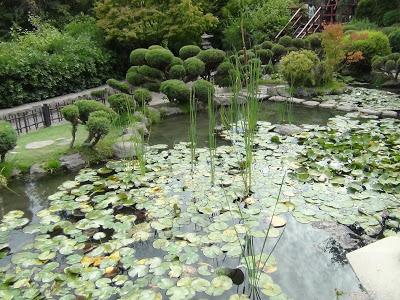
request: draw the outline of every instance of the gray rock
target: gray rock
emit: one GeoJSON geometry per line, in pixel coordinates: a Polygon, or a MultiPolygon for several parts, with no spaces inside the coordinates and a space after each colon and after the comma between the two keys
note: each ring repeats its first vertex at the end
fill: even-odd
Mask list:
{"type": "Polygon", "coordinates": [[[351,106],[343,105],[338,105],[336,109],[340,111],[349,112],[355,111],[355,108],[351,106]]]}
{"type": "Polygon", "coordinates": [[[136,111],[133,115],[133,116],[137,121],[142,123],[145,124],[146,127],[148,127],[152,124],[151,123],[150,119],[145,116],[144,116],[142,112],[136,111]]]}
{"type": "Polygon", "coordinates": [[[304,99],[296,98],[289,98],[289,99],[288,101],[292,103],[300,104],[304,102],[305,101],[304,99]]]}
{"type": "Polygon", "coordinates": [[[269,98],[269,100],[277,102],[283,102],[288,101],[288,98],[287,97],[279,96],[273,96],[269,98]]]}
{"type": "Polygon", "coordinates": [[[85,166],[86,164],[86,162],[79,153],[74,153],[76,154],[66,155],[65,155],[60,158],[61,166],[69,170],[74,170],[79,169],[85,166]]]}
{"type": "Polygon", "coordinates": [[[336,104],[335,103],[325,102],[323,103],[321,103],[320,106],[322,108],[332,109],[336,107],[336,104]]]}
{"type": "Polygon", "coordinates": [[[310,101],[304,101],[302,104],[309,107],[316,107],[320,105],[320,102],[316,101],[312,101],[312,100],[310,101]]]}
{"type": "Polygon", "coordinates": [[[385,117],[395,118],[399,116],[398,115],[396,111],[382,111],[382,116],[385,117]]]}
{"type": "Polygon", "coordinates": [[[367,108],[360,108],[357,110],[361,113],[367,114],[370,115],[374,115],[378,116],[382,113],[381,112],[373,109],[367,108]]]}
{"type": "Polygon", "coordinates": [[[41,164],[36,163],[30,167],[30,175],[37,177],[43,176],[43,175],[47,174],[47,172],[41,165],[41,164]]]}
{"type": "Polygon", "coordinates": [[[183,112],[179,107],[173,106],[164,106],[160,108],[161,114],[164,116],[172,116],[176,115],[183,114],[183,112]]]}
{"type": "Polygon", "coordinates": [[[132,124],[128,128],[124,129],[123,134],[132,136],[132,137],[140,135],[148,136],[149,134],[149,132],[145,123],[141,122],[136,122],[132,124]]]}
{"type": "Polygon", "coordinates": [[[112,147],[114,155],[115,158],[120,159],[130,159],[135,157],[136,155],[135,146],[133,142],[122,142],[122,141],[114,144],[112,147]]]}
{"type": "Polygon", "coordinates": [[[16,177],[20,176],[22,172],[21,171],[19,168],[13,168],[11,175],[11,177],[16,177]]]}
{"type": "Polygon", "coordinates": [[[288,136],[300,133],[302,130],[301,128],[295,125],[289,124],[285,124],[281,125],[277,125],[274,129],[274,132],[279,133],[277,134],[288,136]]]}

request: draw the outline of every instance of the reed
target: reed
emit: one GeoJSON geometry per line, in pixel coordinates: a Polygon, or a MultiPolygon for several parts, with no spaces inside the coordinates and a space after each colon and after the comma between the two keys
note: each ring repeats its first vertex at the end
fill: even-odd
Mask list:
{"type": "Polygon", "coordinates": [[[194,169],[196,161],[196,157],[197,135],[197,106],[195,98],[195,94],[191,91],[189,102],[189,114],[190,118],[189,135],[189,140],[191,153],[191,157],[192,173],[194,172],[194,169]]]}
{"type": "Polygon", "coordinates": [[[211,184],[214,185],[215,183],[215,169],[216,147],[216,135],[215,131],[216,123],[216,112],[213,95],[211,90],[209,90],[208,93],[208,116],[209,120],[208,133],[208,140],[210,159],[210,172],[211,184]]]}

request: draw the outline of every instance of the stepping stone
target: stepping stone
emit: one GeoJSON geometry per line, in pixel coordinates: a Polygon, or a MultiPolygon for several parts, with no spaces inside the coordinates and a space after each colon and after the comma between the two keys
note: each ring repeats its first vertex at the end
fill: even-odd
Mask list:
{"type": "Polygon", "coordinates": [[[387,300],[400,299],[400,236],[396,235],[378,241],[367,246],[347,254],[347,257],[354,271],[363,285],[370,295],[372,299],[387,300]]]}
{"type": "Polygon", "coordinates": [[[396,111],[382,111],[382,116],[385,117],[389,117],[396,118],[398,115],[396,111]]]}
{"type": "Polygon", "coordinates": [[[309,107],[316,107],[320,105],[321,104],[317,101],[304,101],[302,104],[309,107]]]}
{"type": "Polygon", "coordinates": [[[349,112],[351,112],[355,110],[355,108],[351,106],[343,105],[339,106],[338,105],[336,109],[340,111],[349,112]]]}
{"type": "Polygon", "coordinates": [[[322,108],[332,109],[336,107],[336,104],[335,103],[323,102],[325,103],[321,103],[320,106],[322,108]]]}
{"type": "Polygon", "coordinates": [[[288,101],[288,98],[281,96],[273,96],[269,98],[269,100],[277,102],[283,102],[288,101]]]}
{"type": "Polygon", "coordinates": [[[45,140],[43,141],[33,142],[26,145],[25,148],[28,149],[38,149],[46,147],[52,145],[54,142],[54,140],[45,140]]]}
{"type": "Polygon", "coordinates": [[[292,103],[300,104],[306,101],[304,99],[296,98],[289,98],[289,99],[288,101],[292,103]]]}
{"type": "Polygon", "coordinates": [[[374,115],[378,116],[382,113],[379,111],[368,108],[360,108],[357,110],[361,113],[372,115],[374,115]]]}

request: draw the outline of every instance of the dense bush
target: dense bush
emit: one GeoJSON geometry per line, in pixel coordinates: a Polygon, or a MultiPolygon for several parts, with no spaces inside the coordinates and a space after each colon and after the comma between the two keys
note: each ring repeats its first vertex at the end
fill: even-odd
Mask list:
{"type": "Polygon", "coordinates": [[[390,32],[389,39],[391,47],[394,52],[400,52],[400,28],[399,28],[391,33],[390,32]]]}
{"type": "Polygon", "coordinates": [[[171,63],[174,56],[172,52],[166,49],[160,48],[154,48],[148,50],[145,56],[146,62],[148,66],[159,69],[160,70],[165,70],[170,64],[171,63]]]}
{"type": "Polygon", "coordinates": [[[211,98],[212,97],[214,96],[215,89],[213,85],[213,84],[206,80],[201,79],[194,82],[192,88],[193,94],[195,98],[196,99],[204,103],[208,103],[209,94],[211,98]]]}
{"type": "Polygon", "coordinates": [[[15,129],[13,128],[9,122],[0,120],[0,156],[1,162],[5,162],[5,157],[8,151],[12,150],[16,145],[17,139],[17,133],[15,129]]]}
{"type": "Polygon", "coordinates": [[[112,109],[106,106],[100,102],[93,100],[79,100],[74,103],[78,108],[79,112],[79,118],[82,123],[86,123],[91,113],[97,111],[102,111],[107,112],[109,116],[114,117],[115,113],[112,109]]]}
{"type": "Polygon", "coordinates": [[[193,57],[199,54],[201,51],[200,47],[199,47],[195,45],[186,45],[188,46],[183,46],[179,51],[179,56],[182,60],[186,60],[188,58],[193,57]]]}
{"type": "Polygon", "coordinates": [[[123,93],[118,93],[120,94],[115,94],[108,97],[108,101],[110,105],[111,108],[119,114],[127,112],[132,112],[134,111],[136,107],[136,103],[132,95],[125,94],[123,93]]]}
{"type": "Polygon", "coordinates": [[[197,56],[200,60],[204,62],[207,74],[208,73],[209,74],[215,69],[219,66],[218,65],[224,61],[226,55],[224,51],[217,49],[215,49],[211,48],[213,49],[208,49],[200,52],[197,56]]]}
{"type": "Polygon", "coordinates": [[[61,32],[54,28],[43,25],[36,31],[22,34],[10,42],[4,42],[0,44],[0,108],[11,107],[60,95],[99,85],[105,81],[110,74],[110,56],[98,41],[98,36],[90,36],[91,32],[78,35],[77,31],[69,32],[61,32]]]}
{"type": "Polygon", "coordinates": [[[94,147],[99,141],[102,138],[109,133],[111,126],[111,122],[109,116],[106,112],[102,111],[96,111],[91,113],[87,122],[87,128],[89,133],[88,138],[86,141],[86,143],[90,144],[91,147],[94,147]]]}
{"type": "Polygon", "coordinates": [[[316,86],[319,82],[321,68],[319,59],[317,55],[313,52],[308,50],[301,50],[303,51],[291,52],[282,58],[280,65],[280,70],[283,76],[289,83],[291,85],[295,87],[299,87],[304,86],[309,87],[316,86]]]}
{"type": "Polygon", "coordinates": [[[178,57],[174,57],[171,62],[170,67],[177,65],[183,65],[183,61],[182,59],[178,57]]]}
{"type": "Polygon", "coordinates": [[[130,61],[133,66],[138,66],[145,65],[146,63],[146,55],[148,51],[148,50],[143,48],[140,48],[133,50],[130,55],[130,61]]]}
{"type": "Polygon", "coordinates": [[[279,44],[285,47],[288,47],[292,46],[292,42],[293,42],[292,38],[289,36],[283,36],[279,39],[278,44],[279,44]]]}
{"type": "Polygon", "coordinates": [[[273,59],[276,61],[278,61],[281,57],[287,53],[287,49],[283,46],[279,44],[275,44],[272,48],[271,50],[273,54],[273,59]]]}
{"type": "Polygon", "coordinates": [[[400,73],[400,53],[393,53],[391,54],[383,57],[379,56],[374,57],[372,61],[372,67],[373,71],[384,74],[387,79],[396,81],[399,77],[400,73]]]}
{"type": "Polygon", "coordinates": [[[261,49],[256,51],[256,56],[259,57],[263,64],[268,64],[272,58],[273,56],[273,52],[270,50],[265,49],[261,49]]]}
{"type": "Polygon", "coordinates": [[[398,9],[392,10],[385,13],[383,17],[383,25],[386,26],[391,26],[391,25],[400,23],[400,7],[399,5],[398,9]]]}
{"type": "Polygon", "coordinates": [[[205,64],[203,61],[196,57],[190,57],[184,61],[184,66],[188,80],[194,80],[196,79],[205,72],[205,64]]]}
{"type": "Polygon", "coordinates": [[[222,87],[228,87],[232,85],[232,78],[234,70],[235,69],[233,64],[227,61],[220,64],[217,69],[214,78],[215,84],[216,84],[222,87]]]}
{"type": "Polygon", "coordinates": [[[298,49],[302,49],[305,48],[306,45],[305,40],[304,40],[300,38],[296,38],[292,40],[292,46],[298,48],[298,49]]]}
{"type": "MultiPolygon", "coordinates": [[[[385,19],[385,14],[389,12],[399,10],[400,4],[400,0],[360,0],[357,5],[356,14],[357,19],[367,19],[380,25],[384,25],[385,19]]],[[[389,16],[387,21],[391,20],[393,16],[389,16]]]]}
{"type": "Polygon", "coordinates": [[[188,86],[182,81],[178,80],[169,80],[165,81],[161,84],[160,91],[166,95],[171,102],[183,103],[187,103],[189,101],[190,95],[190,90],[188,86]]]}
{"type": "Polygon", "coordinates": [[[128,71],[126,77],[127,80],[131,85],[138,86],[142,85],[148,82],[151,82],[156,83],[162,81],[165,77],[164,73],[163,72],[159,70],[146,65],[142,65],[144,66],[139,66],[131,67],[128,71]]]}
{"type": "Polygon", "coordinates": [[[315,33],[306,37],[305,41],[308,45],[310,49],[315,51],[316,50],[320,49],[322,46],[322,35],[319,33],[315,33]]]}
{"type": "Polygon", "coordinates": [[[171,67],[168,73],[169,73],[169,79],[175,79],[184,80],[186,75],[186,71],[184,66],[182,65],[175,65],[171,67]]]}
{"type": "Polygon", "coordinates": [[[143,102],[147,104],[151,102],[152,98],[150,91],[144,88],[139,88],[134,91],[134,98],[138,104],[142,105],[143,102]]]}
{"type": "Polygon", "coordinates": [[[124,93],[128,93],[129,94],[131,89],[130,88],[129,84],[125,82],[114,79],[108,79],[106,83],[112,88],[124,93]]]}
{"type": "Polygon", "coordinates": [[[274,45],[273,42],[269,41],[264,41],[261,45],[262,48],[264,49],[268,49],[268,50],[272,49],[273,45],[274,45]]]}

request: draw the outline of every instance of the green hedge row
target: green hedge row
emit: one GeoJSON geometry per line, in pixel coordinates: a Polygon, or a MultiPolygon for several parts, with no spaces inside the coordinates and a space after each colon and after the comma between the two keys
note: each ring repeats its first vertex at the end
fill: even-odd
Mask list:
{"type": "Polygon", "coordinates": [[[91,19],[82,21],[77,21],[67,26],[65,31],[61,32],[49,26],[44,26],[38,30],[24,34],[9,42],[0,43],[0,108],[12,107],[26,103],[39,101],[44,99],[87,88],[97,86],[104,82],[110,74],[110,61],[111,57],[99,40],[99,33],[91,19]]]}

